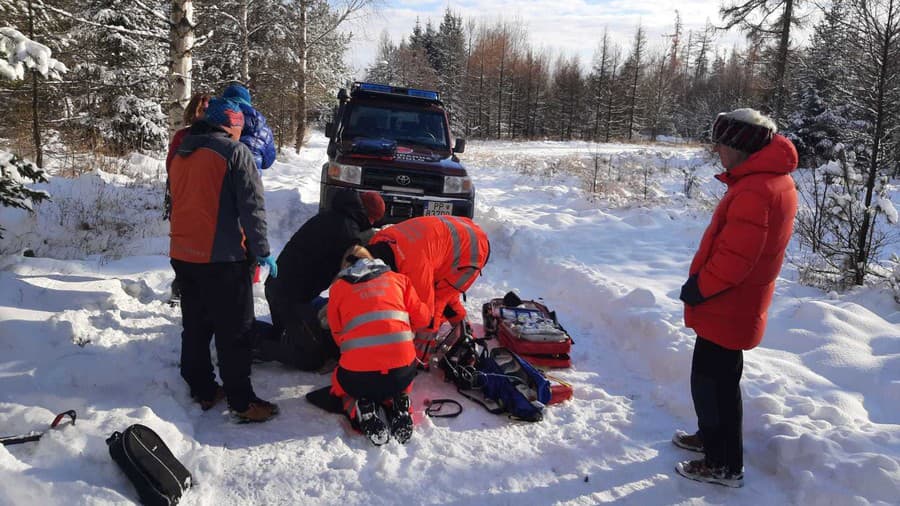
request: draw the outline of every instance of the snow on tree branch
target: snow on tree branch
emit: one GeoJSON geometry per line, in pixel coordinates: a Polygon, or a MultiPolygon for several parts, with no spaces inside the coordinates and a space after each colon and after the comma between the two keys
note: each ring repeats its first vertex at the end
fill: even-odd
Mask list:
{"type": "Polygon", "coordinates": [[[0,27],[0,68],[0,78],[7,80],[20,80],[24,78],[25,70],[32,70],[36,71],[46,78],[58,79],[68,70],[64,64],[51,57],[52,52],[48,47],[31,40],[15,29],[10,27],[0,27]]]}

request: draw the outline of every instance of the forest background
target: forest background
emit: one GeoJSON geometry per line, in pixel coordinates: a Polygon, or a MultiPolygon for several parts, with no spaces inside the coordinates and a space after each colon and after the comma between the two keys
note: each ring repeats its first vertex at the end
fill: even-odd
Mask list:
{"type": "MultiPolygon", "coordinates": [[[[844,288],[873,280],[898,284],[898,258],[881,255],[896,239],[893,227],[877,227],[898,221],[889,195],[893,180],[900,174],[900,0],[838,0],[823,3],[804,0],[750,0],[721,5],[720,18],[699,29],[684,29],[681,13],[673,9],[671,29],[662,41],[649,41],[645,28],[637,24],[630,42],[616,41],[604,27],[597,27],[597,39],[584,42],[597,48],[590,62],[552,48],[552,41],[532,41],[527,26],[513,19],[464,18],[448,7],[441,19],[419,21],[400,42],[382,34],[373,61],[362,73],[365,80],[441,91],[456,136],[473,139],[704,142],[716,113],[751,106],[769,113],[798,147],[802,166],[811,173],[800,186],[805,201],[796,229],[808,255],[801,273],[807,283],[830,288],[844,288]],[[729,29],[747,36],[744,44],[720,44],[729,29]]],[[[182,110],[193,92],[217,92],[235,80],[250,87],[256,107],[266,115],[279,147],[300,151],[315,126],[329,119],[336,89],[360,76],[347,63],[353,27],[379,11],[375,0],[89,0],[0,0],[0,27],[11,27],[48,48],[68,71],[49,74],[32,65],[19,78],[0,81],[0,144],[20,160],[3,162],[35,182],[45,167],[55,175],[74,176],[103,167],[103,160],[135,152],[158,153],[181,123],[182,110]]],[[[4,204],[41,199],[41,195],[4,197],[4,204]]]]}

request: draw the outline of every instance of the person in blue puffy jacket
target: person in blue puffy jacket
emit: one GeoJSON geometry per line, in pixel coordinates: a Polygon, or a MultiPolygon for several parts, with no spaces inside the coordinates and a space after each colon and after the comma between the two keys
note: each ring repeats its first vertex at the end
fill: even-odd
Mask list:
{"type": "Polygon", "coordinates": [[[245,87],[239,84],[231,84],[225,90],[222,97],[238,103],[243,114],[245,123],[241,134],[240,141],[249,147],[253,155],[258,170],[262,171],[268,168],[275,162],[276,152],[274,141],[274,136],[263,115],[252,106],[250,93],[245,87]]]}

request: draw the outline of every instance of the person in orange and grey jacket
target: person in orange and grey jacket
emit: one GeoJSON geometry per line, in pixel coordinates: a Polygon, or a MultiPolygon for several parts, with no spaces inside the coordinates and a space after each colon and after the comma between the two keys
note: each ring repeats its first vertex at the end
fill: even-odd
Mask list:
{"type": "Polygon", "coordinates": [[[486,233],[469,218],[453,216],[424,216],[410,219],[378,231],[371,240],[367,248],[375,258],[380,258],[395,271],[407,275],[423,301],[428,305],[432,318],[427,327],[417,334],[416,343],[417,357],[427,369],[436,333],[443,320],[455,324],[464,320],[466,311],[459,297],[474,283],[490,257],[490,244],[486,233]]]}
{"type": "Polygon", "coordinates": [[[743,366],[743,350],[749,350],[759,345],[765,330],[767,313],[791,235],[798,202],[795,183],[790,174],[798,166],[797,150],[786,137],[777,134],[774,122],[754,109],[739,109],[718,115],[711,130],[714,149],[726,170],[717,176],[729,189],[718,205],[691,264],[688,279],[681,290],[680,299],[685,302],[684,323],[697,334],[692,360],[691,391],[699,429],[696,433],[677,431],[672,441],[679,447],[704,453],[704,459],[681,462],[676,467],[677,472],[690,479],[734,487],[743,486],[742,410],[740,383],[743,366]]]}
{"type": "Polygon", "coordinates": [[[327,313],[334,340],[340,349],[340,359],[332,377],[331,394],[342,399],[345,411],[375,445],[386,444],[391,434],[403,444],[411,437],[413,424],[410,412],[409,392],[416,374],[413,330],[427,326],[432,316],[428,306],[420,300],[410,279],[404,275],[393,272],[381,260],[369,258],[364,249],[360,248],[362,258],[348,256],[336,280],[331,287],[327,313]]]}
{"type": "Polygon", "coordinates": [[[384,217],[385,203],[377,192],[361,192],[347,188],[337,192],[331,202],[330,207],[307,220],[294,234],[278,256],[279,277],[266,279],[265,292],[271,312],[273,327],[259,334],[254,351],[255,358],[265,361],[275,360],[306,371],[316,370],[339,356],[330,335],[319,323],[319,311],[328,301],[319,294],[328,288],[341,268],[344,252],[352,246],[362,243],[361,235],[371,230],[372,224],[384,217]]]}
{"type": "Polygon", "coordinates": [[[251,263],[268,264],[273,276],[277,276],[277,265],[270,254],[261,183],[249,149],[238,141],[244,117],[236,103],[215,97],[210,102],[202,120],[192,125],[172,161],[169,175],[172,203],[170,226],[170,257],[182,290],[182,326],[181,375],[189,385],[191,395],[207,410],[224,396],[238,421],[263,422],[278,413],[277,406],[256,396],[250,382],[251,352],[248,332],[253,320],[253,304],[251,286],[251,263]],[[214,334],[222,387],[216,385],[209,346],[214,334]]]}

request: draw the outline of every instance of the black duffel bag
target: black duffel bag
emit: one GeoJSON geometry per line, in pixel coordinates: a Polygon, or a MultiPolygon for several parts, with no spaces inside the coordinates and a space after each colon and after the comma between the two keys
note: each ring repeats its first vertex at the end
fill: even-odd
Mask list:
{"type": "Polygon", "coordinates": [[[126,428],[124,432],[115,432],[106,440],[111,457],[125,473],[137,490],[142,504],[151,505],[171,506],[178,503],[182,495],[192,485],[192,475],[172,453],[157,433],[143,425],[135,424],[126,428]]]}

